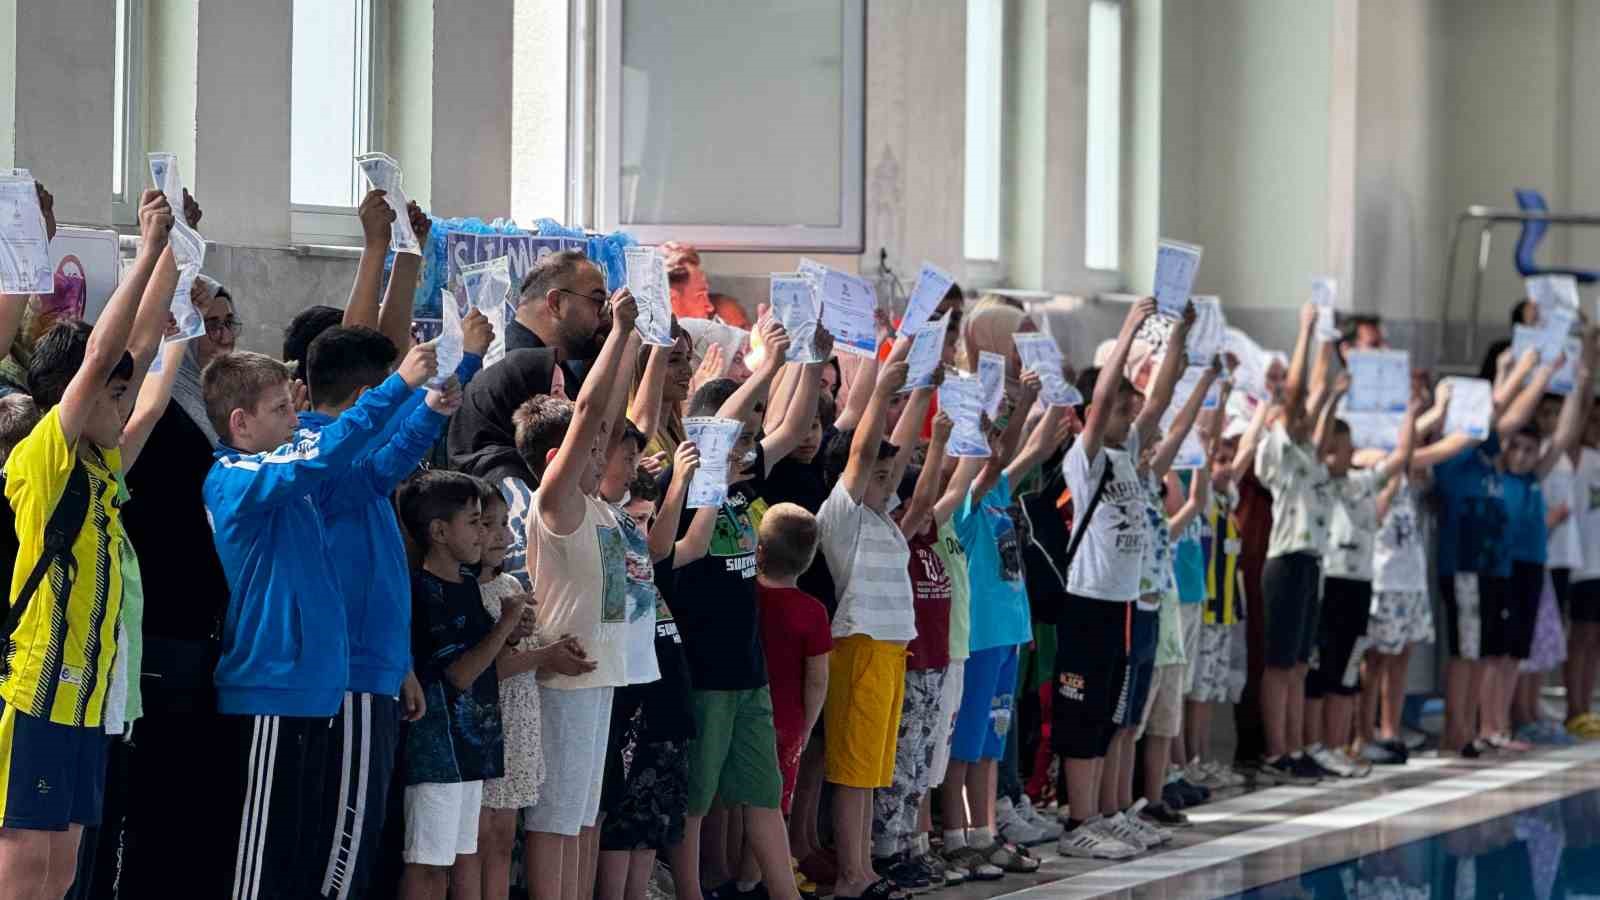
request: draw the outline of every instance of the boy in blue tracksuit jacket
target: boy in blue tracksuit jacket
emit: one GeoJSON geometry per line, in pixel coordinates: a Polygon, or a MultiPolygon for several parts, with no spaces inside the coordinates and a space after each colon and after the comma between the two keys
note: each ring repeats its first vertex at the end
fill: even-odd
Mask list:
{"type": "MultiPolygon", "coordinates": [[[[207,411],[224,444],[204,485],[203,497],[231,594],[215,678],[223,732],[222,751],[234,760],[234,781],[220,786],[221,819],[231,831],[238,822],[238,844],[232,859],[219,859],[207,896],[305,897],[320,893],[327,858],[315,841],[335,819],[325,792],[334,722],[350,675],[345,601],[335,576],[320,501],[332,484],[355,477],[355,467],[395,415],[438,368],[434,346],[414,347],[396,373],[365,394],[336,421],[316,433],[300,433],[290,393],[290,372],[282,363],[260,354],[233,353],[212,361],[201,378],[207,411]]],[[[431,391],[426,402],[439,410],[447,398],[431,391]]]]}
{"type": "MultiPolygon", "coordinates": [[[[339,789],[317,842],[323,853],[321,894],[328,897],[365,897],[381,844],[390,780],[396,763],[401,717],[414,721],[423,713],[422,691],[411,674],[411,587],[409,566],[391,497],[401,481],[414,472],[443,432],[449,416],[426,402],[417,390],[354,462],[348,476],[324,482],[317,494],[333,576],[346,607],[349,648],[348,689],[329,744],[328,787],[339,789]]],[[[316,436],[386,377],[398,353],[393,343],[378,331],[359,327],[331,327],[316,338],[307,351],[307,380],[312,410],[299,414],[299,441],[316,436]]],[[[457,381],[465,385],[478,370],[493,333],[486,319],[476,312],[463,320],[463,361],[456,371],[457,381]]],[[[453,397],[445,402],[450,410],[458,401],[453,397]]]]}

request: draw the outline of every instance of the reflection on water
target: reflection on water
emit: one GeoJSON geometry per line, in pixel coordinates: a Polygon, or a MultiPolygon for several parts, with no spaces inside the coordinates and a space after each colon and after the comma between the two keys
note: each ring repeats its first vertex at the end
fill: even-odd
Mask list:
{"type": "Polygon", "coordinates": [[[1240,899],[1299,898],[1366,900],[1488,900],[1492,898],[1532,898],[1536,900],[1600,897],[1600,791],[1593,791],[1328,867],[1236,895],[1240,899]]]}

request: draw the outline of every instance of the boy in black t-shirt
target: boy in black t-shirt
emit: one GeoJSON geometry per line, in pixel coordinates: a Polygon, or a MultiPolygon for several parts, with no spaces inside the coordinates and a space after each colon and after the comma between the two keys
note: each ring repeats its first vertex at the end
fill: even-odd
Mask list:
{"type": "Polygon", "coordinates": [[[430,470],[403,484],[399,496],[400,517],[423,555],[420,567],[413,572],[413,666],[427,702],[423,717],[411,726],[405,737],[405,838],[402,894],[409,898],[445,898],[450,867],[458,856],[476,853],[483,780],[504,774],[504,751],[495,659],[507,645],[526,636],[529,629],[521,614],[528,595],[506,596],[499,621],[493,621],[483,606],[478,580],[465,575],[462,567],[480,562],[483,542],[479,483],[468,475],[430,470]]]}
{"type": "MultiPolygon", "coordinates": [[[[691,401],[689,416],[714,415],[742,420],[746,426],[731,452],[728,497],[720,509],[700,508],[681,529],[676,584],[665,599],[676,615],[689,663],[697,737],[690,744],[689,812],[683,841],[670,851],[677,896],[689,900],[700,897],[700,826],[715,797],[727,807],[744,807],[745,832],[771,897],[798,898],[791,869],[786,828],[780,811],[782,780],[777,761],[773,714],[758,629],[755,567],[756,525],[766,505],[760,500],[771,465],[790,454],[806,435],[822,364],[801,366],[789,412],[764,439],[759,437],[763,414],[757,403],[784,364],[789,338],[779,324],[770,321],[760,329],[766,356],[743,386],[722,378],[703,385],[691,401]]],[[[732,875],[733,861],[712,859],[705,874],[716,884],[732,875]]],[[[831,343],[819,329],[818,348],[831,353],[831,343]]]]}

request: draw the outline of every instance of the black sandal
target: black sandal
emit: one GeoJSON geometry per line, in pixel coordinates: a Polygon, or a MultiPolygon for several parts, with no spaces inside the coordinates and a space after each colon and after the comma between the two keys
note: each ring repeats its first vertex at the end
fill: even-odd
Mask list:
{"type": "Polygon", "coordinates": [[[865,889],[861,894],[854,897],[835,895],[833,900],[907,900],[908,894],[897,889],[888,879],[880,878],[865,889]]]}

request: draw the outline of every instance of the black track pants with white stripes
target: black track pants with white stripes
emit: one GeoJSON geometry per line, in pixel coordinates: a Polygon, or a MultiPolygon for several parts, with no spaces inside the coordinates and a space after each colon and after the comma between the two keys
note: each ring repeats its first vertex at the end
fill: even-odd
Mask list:
{"type": "Polygon", "coordinates": [[[233,853],[219,860],[219,892],[205,895],[240,900],[303,900],[319,893],[328,857],[322,840],[332,816],[327,804],[326,782],[331,759],[330,746],[340,718],[314,718],[224,715],[220,717],[226,749],[234,763],[223,799],[224,818],[218,827],[230,829],[234,839],[233,853]]]}

